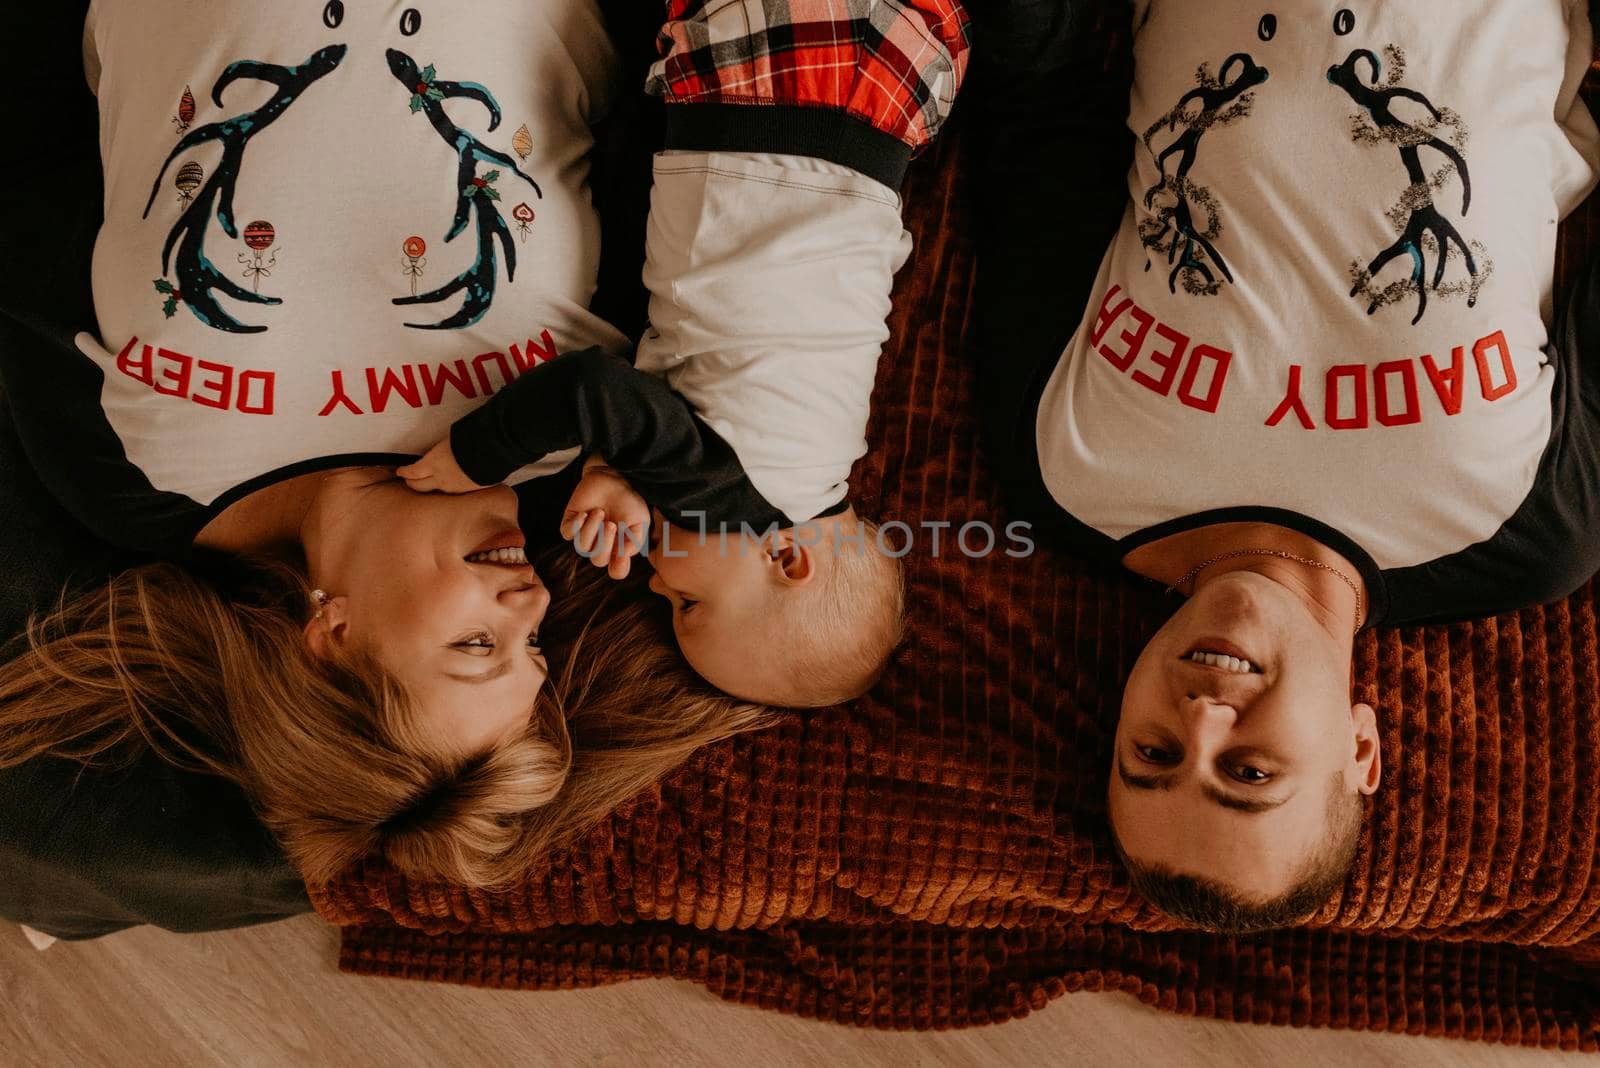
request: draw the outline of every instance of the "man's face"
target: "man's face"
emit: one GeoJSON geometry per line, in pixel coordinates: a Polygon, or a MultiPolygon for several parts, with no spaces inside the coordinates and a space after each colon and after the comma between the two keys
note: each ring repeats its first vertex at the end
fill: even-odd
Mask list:
{"type": "Polygon", "coordinates": [[[1375,719],[1370,707],[1349,702],[1350,641],[1327,634],[1292,594],[1263,576],[1238,571],[1206,584],[1151,640],[1137,662],[1124,692],[1109,789],[1110,818],[1128,859],[1230,887],[1247,899],[1267,900],[1290,890],[1328,838],[1332,804],[1351,791],[1375,792],[1380,775],[1375,719]]]}

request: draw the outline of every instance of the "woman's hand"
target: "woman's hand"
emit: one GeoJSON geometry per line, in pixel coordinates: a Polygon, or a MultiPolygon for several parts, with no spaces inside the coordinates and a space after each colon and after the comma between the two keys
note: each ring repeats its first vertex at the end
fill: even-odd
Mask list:
{"type": "Polygon", "coordinates": [[[562,536],[573,542],[578,552],[598,567],[606,567],[612,579],[622,579],[630,573],[631,559],[646,548],[651,514],[648,505],[619,473],[607,465],[601,456],[592,456],[585,462],[583,477],[570,498],[561,523],[562,536]]]}
{"type": "Polygon", "coordinates": [[[460,469],[454,457],[448,437],[435,445],[417,462],[396,469],[396,474],[406,481],[408,488],[420,493],[439,492],[454,494],[468,493],[484,488],[470,480],[460,469]]]}

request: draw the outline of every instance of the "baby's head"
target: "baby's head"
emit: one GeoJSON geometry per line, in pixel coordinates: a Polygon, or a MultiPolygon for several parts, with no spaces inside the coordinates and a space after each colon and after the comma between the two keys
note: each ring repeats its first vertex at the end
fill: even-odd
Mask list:
{"type": "Polygon", "coordinates": [[[663,524],[648,557],[655,571],[650,588],[672,602],[674,632],[685,659],[704,679],[726,693],[745,700],[783,707],[820,707],[847,701],[866,692],[881,674],[903,633],[904,594],[901,562],[880,546],[876,527],[847,511],[770,533],[699,531],[663,524]]]}
{"type": "Polygon", "coordinates": [[[1350,698],[1351,640],[1348,632],[1329,632],[1282,586],[1257,574],[1241,572],[1219,577],[1203,586],[1147,644],[1126,685],[1115,739],[1108,800],[1112,834],[1138,893],[1158,909],[1190,925],[1232,934],[1289,926],[1308,917],[1339,891],[1355,857],[1367,796],[1377,791],[1382,772],[1374,709],[1350,698]]]}

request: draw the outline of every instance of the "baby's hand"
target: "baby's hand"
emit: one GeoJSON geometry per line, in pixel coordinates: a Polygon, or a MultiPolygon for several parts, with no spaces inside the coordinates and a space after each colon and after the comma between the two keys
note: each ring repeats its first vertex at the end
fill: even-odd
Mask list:
{"type": "Polygon", "coordinates": [[[611,578],[623,579],[631,570],[631,561],[645,546],[651,515],[649,507],[620,474],[605,464],[603,458],[594,455],[585,464],[582,479],[570,498],[562,519],[561,533],[597,567],[606,567],[611,578]]]}
{"type": "Polygon", "coordinates": [[[418,462],[397,468],[396,474],[406,481],[408,488],[417,492],[442,492],[452,494],[468,493],[484,488],[470,480],[460,469],[454,457],[448,437],[434,445],[418,462]]]}

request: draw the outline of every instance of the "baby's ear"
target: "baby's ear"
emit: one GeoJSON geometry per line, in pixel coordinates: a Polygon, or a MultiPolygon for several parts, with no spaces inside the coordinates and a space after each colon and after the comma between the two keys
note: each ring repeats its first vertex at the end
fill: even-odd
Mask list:
{"type": "Polygon", "coordinates": [[[776,567],[776,573],[779,581],[786,586],[803,586],[814,578],[820,562],[817,555],[817,545],[809,543],[807,539],[797,537],[795,529],[791,528],[778,532],[768,543],[768,552],[776,567]]]}

